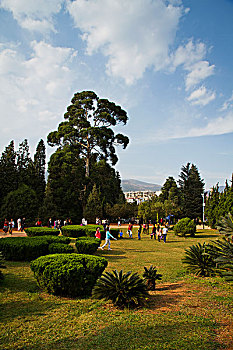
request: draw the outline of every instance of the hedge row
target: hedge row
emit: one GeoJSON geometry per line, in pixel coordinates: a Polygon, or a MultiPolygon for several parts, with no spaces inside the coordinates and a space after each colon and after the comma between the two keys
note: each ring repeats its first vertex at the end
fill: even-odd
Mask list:
{"type": "MultiPolygon", "coordinates": [[[[67,247],[70,241],[70,239],[66,237],[45,236],[41,237],[34,237],[30,238],[24,237],[8,237],[0,239],[0,250],[6,260],[17,261],[30,261],[39,257],[40,256],[50,254],[52,248],[52,252],[57,253],[64,252],[68,252],[67,247]],[[61,248],[61,245],[65,247],[61,248]]],[[[73,253],[73,247],[71,247],[73,253]]],[[[69,253],[71,250],[69,247],[69,253]]]]}
{"type": "Polygon", "coordinates": [[[78,253],[81,254],[93,254],[98,248],[100,246],[101,240],[96,238],[84,237],[79,237],[81,238],[77,238],[76,243],[75,245],[78,253]]]}
{"type": "Polygon", "coordinates": [[[46,227],[28,227],[30,228],[25,228],[24,230],[26,233],[28,237],[32,237],[39,236],[49,235],[58,236],[60,232],[59,230],[46,227]]]}
{"type": "MultiPolygon", "coordinates": [[[[100,227],[101,237],[102,240],[105,239],[105,232],[103,228],[103,226],[95,225],[88,225],[84,226],[80,225],[66,225],[68,226],[63,226],[61,229],[63,235],[69,237],[77,238],[85,236],[90,237],[95,237],[96,228],[99,227],[100,227]]],[[[119,233],[118,229],[111,229],[111,234],[116,238],[118,238],[118,233],[119,233]]]]}
{"type": "Polygon", "coordinates": [[[35,260],[31,264],[31,268],[34,273],[34,275],[40,288],[51,294],[62,296],[74,297],[90,295],[93,287],[99,277],[107,266],[107,260],[104,258],[87,255],[71,254],[55,254],[53,255],[43,256],[35,260]]]}
{"type": "MultiPolygon", "coordinates": [[[[74,253],[74,248],[69,244],[71,240],[69,237],[58,236],[42,236],[40,237],[34,237],[30,238],[24,237],[9,237],[0,239],[0,251],[2,251],[3,255],[6,260],[17,261],[30,261],[44,255],[50,254],[63,253],[74,253]]],[[[78,238],[75,244],[78,254],[93,254],[97,249],[100,246],[101,240],[99,239],[87,237],[78,238]]]]}

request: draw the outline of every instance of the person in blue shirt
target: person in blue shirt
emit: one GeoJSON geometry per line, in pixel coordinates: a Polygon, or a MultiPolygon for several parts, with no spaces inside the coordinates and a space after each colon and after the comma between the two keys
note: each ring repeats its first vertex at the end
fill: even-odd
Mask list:
{"type": "Polygon", "coordinates": [[[112,250],[110,247],[110,238],[115,239],[113,240],[118,240],[111,235],[109,225],[106,229],[106,234],[105,243],[101,246],[98,248],[103,250],[106,245],[108,244],[108,250],[112,250]]]}

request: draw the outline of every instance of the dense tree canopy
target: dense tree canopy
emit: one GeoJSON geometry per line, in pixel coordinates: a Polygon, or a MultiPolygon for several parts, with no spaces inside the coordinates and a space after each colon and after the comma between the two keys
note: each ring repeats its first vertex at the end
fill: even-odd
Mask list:
{"type": "Polygon", "coordinates": [[[67,107],[67,111],[64,116],[65,121],[60,123],[57,131],[51,132],[48,136],[48,144],[51,146],[58,146],[63,147],[67,145],[72,146],[74,151],[82,158],[85,160],[85,174],[88,178],[90,174],[90,165],[91,157],[93,153],[100,159],[110,160],[113,165],[117,162],[118,159],[115,152],[115,145],[122,145],[125,149],[129,141],[129,138],[120,133],[115,134],[112,128],[118,124],[126,124],[128,119],[127,114],[121,107],[105,99],[100,99],[93,91],[84,91],[75,94],[71,101],[71,105],[67,107]]]}

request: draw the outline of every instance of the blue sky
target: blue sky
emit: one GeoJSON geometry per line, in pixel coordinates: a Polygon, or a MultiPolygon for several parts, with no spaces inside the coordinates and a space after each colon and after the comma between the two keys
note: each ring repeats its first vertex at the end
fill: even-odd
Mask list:
{"type": "MultiPolygon", "coordinates": [[[[118,129],[130,137],[130,144],[127,149],[118,151],[119,159],[116,168],[124,179],[131,178],[154,183],[163,184],[168,176],[174,176],[177,180],[182,166],[189,162],[194,163],[198,167],[207,189],[217,183],[224,184],[226,179],[230,179],[233,171],[233,68],[233,1],[229,0],[165,0],[33,0],[0,0],[0,92],[1,128],[0,151],[14,138],[16,149],[19,143],[27,137],[32,154],[40,138],[46,139],[49,132],[57,128],[74,93],[85,90],[95,91],[99,97],[107,98],[122,106],[127,111],[129,118],[128,125],[118,129]]],[[[47,147],[48,157],[54,150],[47,147]]]]}

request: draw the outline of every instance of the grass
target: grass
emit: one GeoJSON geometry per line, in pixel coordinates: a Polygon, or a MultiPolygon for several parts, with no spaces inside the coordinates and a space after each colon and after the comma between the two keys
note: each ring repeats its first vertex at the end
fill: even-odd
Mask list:
{"type": "Polygon", "coordinates": [[[0,288],[0,349],[20,349],[24,350],[35,349],[102,349],[154,349],[184,350],[201,349],[207,350],[226,349],[233,349],[232,334],[233,319],[232,314],[232,284],[226,283],[221,278],[210,278],[202,279],[186,275],[181,259],[184,254],[184,249],[195,243],[213,240],[218,237],[216,231],[203,230],[194,238],[183,238],[174,236],[172,232],[168,234],[168,243],[151,240],[149,236],[143,234],[141,242],[136,239],[136,229],[134,229],[132,241],[126,234],[124,239],[111,242],[112,251],[104,250],[98,250],[97,255],[106,257],[109,262],[107,270],[113,269],[137,272],[142,275],[144,266],[155,265],[163,276],[162,281],[158,281],[155,292],[150,292],[146,307],[134,310],[119,310],[112,305],[101,300],[59,298],[39,291],[28,263],[16,262],[6,262],[7,269],[3,270],[5,279],[0,288]]]}

